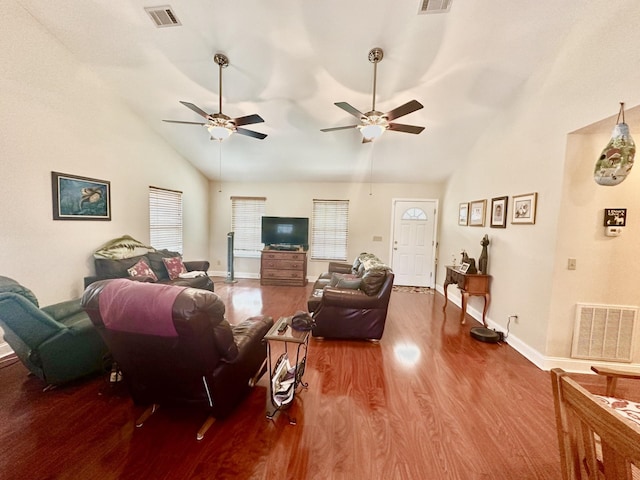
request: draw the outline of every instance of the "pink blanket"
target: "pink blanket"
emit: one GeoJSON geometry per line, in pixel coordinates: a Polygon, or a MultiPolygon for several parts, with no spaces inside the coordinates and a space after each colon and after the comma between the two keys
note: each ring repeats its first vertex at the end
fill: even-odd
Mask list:
{"type": "Polygon", "coordinates": [[[177,337],[172,315],[172,308],[176,298],[186,287],[181,287],[149,283],[144,283],[123,279],[117,279],[110,282],[100,294],[99,303],[99,309],[106,328],[113,330],[134,333],[167,337],[177,337]]]}

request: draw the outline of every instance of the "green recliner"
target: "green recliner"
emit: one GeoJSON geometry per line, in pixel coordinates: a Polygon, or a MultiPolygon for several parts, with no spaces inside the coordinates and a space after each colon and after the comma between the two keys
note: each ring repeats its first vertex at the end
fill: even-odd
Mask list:
{"type": "Polygon", "coordinates": [[[95,327],[77,299],[39,308],[38,300],[32,292],[11,278],[0,276],[0,325],[4,332],[4,338],[25,366],[35,375],[49,385],[58,385],[93,373],[105,371],[108,367],[110,362],[107,348],[95,327]]]}

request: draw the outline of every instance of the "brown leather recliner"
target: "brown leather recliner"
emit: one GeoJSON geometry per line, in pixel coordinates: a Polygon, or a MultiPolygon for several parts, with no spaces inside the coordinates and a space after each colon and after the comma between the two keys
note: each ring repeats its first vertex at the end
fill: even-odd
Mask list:
{"type": "Polygon", "coordinates": [[[370,295],[360,289],[347,289],[335,288],[328,286],[324,287],[319,303],[313,314],[316,324],[312,332],[313,337],[321,337],[343,339],[357,339],[380,340],[384,331],[390,297],[393,285],[394,275],[391,270],[384,272],[384,280],[377,293],[370,295]]]}
{"type": "Polygon", "coordinates": [[[123,278],[94,282],[84,292],[82,304],[103,337],[123,375],[123,380],[127,386],[135,404],[151,406],[137,423],[138,427],[155,410],[158,404],[185,404],[204,407],[211,414],[198,433],[197,439],[201,439],[215,417],[224,417],[243,399],[264,369],[267,348],[262,339],[273,323],[272,317],[252,317],[237,325],[231,326],[224,317],[225,309],[224,303],[215,293],[200,289],[150,283],[132,282],[123,278]]]}

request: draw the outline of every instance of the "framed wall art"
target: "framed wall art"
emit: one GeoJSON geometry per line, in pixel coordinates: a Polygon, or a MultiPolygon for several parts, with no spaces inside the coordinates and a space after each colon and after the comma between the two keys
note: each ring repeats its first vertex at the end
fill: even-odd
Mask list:
{"type": "Polygon", "coordinates": [[[484,226],[485,222],[486,200],[477,200],[479,201],[470,202],[469,207],[469,226],[484,226]]]}
{"type": "Polygon", "coordinates": [[[537,197],[537,192],[515,196],[513,197],[512,208],[512,213],[511,224],[535,224],[536,217],[537,197]]]}
{"type": "Polygon", "coordinates": [[[507,217],[508,197],[506,196],[500,197],[492,198],[491,204],[491,208],[490,227],[495,228],[506,228],[507,221],[507,217]]]}
{"type": "Polygon", "coordinates": [[[53,220],[111,220],[110,199],[110,183],[111,182],[51,171],[52,188],[53,220]]]}
{"type": "Polygon", "coordinates": [[[468,225],[468,214],[469,204],[467,203],[461,203],[459,206],[459,213],[458,224],[464,226],[468,225]]]}

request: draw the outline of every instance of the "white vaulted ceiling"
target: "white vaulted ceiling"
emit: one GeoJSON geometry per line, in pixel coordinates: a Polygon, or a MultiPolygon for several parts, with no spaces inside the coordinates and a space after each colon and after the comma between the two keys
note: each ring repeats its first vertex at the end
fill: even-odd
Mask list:
{"type": "Polygon", "coordinates": [[[212,59],[217,51],[229,56],[230,66],[223,70],[223,112],[233,118],[258,112],[266,122],[246,127],[269,135],[263,141],[236,134],[222,144],[225,181],[309,181],[340,182],[368,180],[373,160],[373,182],[441,182],[455,170],[491,120],[509,103],[514,101],[533,73],[549,65],[585,9],[586,2],[487,0],[454,0],[448,14],[418,15],[420,0],[267,0],[175,0],[170,3],[135,0],[106,1],[98,0],[18,0],[27,11],[81,62],[101,77],[145,123],[212,180],[219,176],[218,146],[201,126],[164,123],[162,119],[201,122],[201,118],[178,102],[188,101],[211,113],[218,112],[218,67],[212,59]],[[385,112],[415,98],[425,107],[402,118],[397,122],[427,127],[420,135],[387,132],[373,144],[362,144],[357,129],[320,133],[321,128],[355,124],[357,120],[333,104],[341,100],[366,113],[371,107],[373,66],[366,57],[372,47],[382,47],[385,57],[378,66],[376,109],[385,112]],[[169,4],[183,25],[158,29],[143,8],[169,4]]]}

